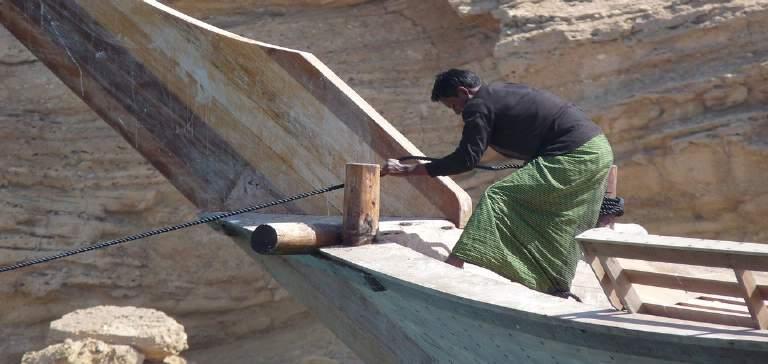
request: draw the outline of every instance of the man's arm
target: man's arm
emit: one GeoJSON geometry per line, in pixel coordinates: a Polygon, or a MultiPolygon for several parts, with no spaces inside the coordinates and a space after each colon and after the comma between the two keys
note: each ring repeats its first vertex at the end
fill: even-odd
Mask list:
{"type": "Polygon", "coordinates": [[[461,141],[454,152],[444,157],[425,166],[427,173],[431,176],[436,176],[453,175],[465,172],[474,168],[479,162],[487,148],[491,133],[492,127],[492,118],[485,103],[479,103],[477,104],[468,104],[462,115],[464,122],[461,141]]]}

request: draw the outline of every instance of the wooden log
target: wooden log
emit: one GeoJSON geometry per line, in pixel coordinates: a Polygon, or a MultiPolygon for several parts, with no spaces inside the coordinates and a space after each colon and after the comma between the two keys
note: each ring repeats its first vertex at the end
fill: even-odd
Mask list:
{"type": "Polygon", "coordinates": [[[359,164],[351,163],[346,166],[343,218],[343,228],[342,237],[344,244],[357,246],[371,243],[378,229],[380,204],[380,166],[376,164],[359,164]]]}
{"type": "Polygon", "coordinates": [[[313,252],[322,247],[341,244],[342,238],[342,224],[302,222],[275,222],[258,225],[251,235],[251,248],[258,253],[279,255],[292,254],[304,254],[313,252]]]}

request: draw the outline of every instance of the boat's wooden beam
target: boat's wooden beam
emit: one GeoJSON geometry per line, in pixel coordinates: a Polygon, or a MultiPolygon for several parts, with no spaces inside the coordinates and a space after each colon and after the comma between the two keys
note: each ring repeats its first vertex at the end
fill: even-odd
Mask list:
{"type": "Polygon", "coordinates": [[[643,302],[643,313],[653,315],[692,321],[705,322],[716,324],[745,327],[749,327],[753,326],[753,321],[746,313],[742,315],[711,308],[700,308],[678,305],[669,305],[647,302],[643,302]]]}
{"type": "Polygon", "coordinates": [[[346,173],[344,193],[343,224],[342,236],[344,244],[354,246],[368,244],[372,242],[378,230],[380,212],[380,166],[375,164],[349,163],[346,167],[346,173]]]}
{"type": "MultiPolygon", "coordinates": [[[[662,283],[673,288],[683,284],[708,293],[724,293],[734,296],[742,296],[751,316],[751,325],[760,329],[768,329],[768,309],[765,305],[765,296],[753,276],[752,271],[768,271],[768,247],[764,244],[651,235],[623,234],[607,229],[593,229],[577,236],[587,254],[598,257],[602,261],[610,257],[615,257],[648,261],[726,268],[734,269],[738,283],[711,281],[695,278],[688,278],[684,281],[668,282],[668,277],[634,273],[635,278],[645,279],[646,283],[662,283]],[[739,294],[734,295],[734,287],[739,294]]],[[[680,318],[687,318],[688,312],[675,308],[661,310],[641,302],[641,310],[646,312],[649,308],[659,312],[672,312],[680,318]]],[[[624,273],[620,283],[631,284],[632,274],[624,273]]],[[[608,272],[615,284],[616,280],[611,271],[608,272]]]]}
{"type": "MultiPolygon", "coordinates": [[[[353,161],[377,163],[388,158],[422,153],[315,56],[311,54],[257,42],[214,27],[154,1],[52,0],[0,0],[0,22],[98,115],[115,129],[197,207],[206,210],[231,210],[337,184],[344,178],[344,164],[353,161]]],[[[448,178],[415,177],[390,180],[384,187],[384,213],[391,216],[445,217],[461,228],[470,216],[473,205],[468,194],[448,178]]],[[[308,198],[273,212],[316,214],[342,211],[343,202],[340,194],[328,194],[320,198],[308,198]]]]}
{"type": "MultiPolygon", "coordinates": [[[[610,304],[617,310],[627,309],[631,312],[638,312],[640,305],[638,297],[628,280],[622,274],[622,268],[618,260],[611,257],[604,257],[600,258],[594,255],[588,250],[584,248],[584,258],[586,262],[590,266],[606,296],[610,304]]],[[[605,196],[613,198],[617,197],[617,166],[611,165],[608,176],[605,196]]],[[[598,227],[612,227],[614,222],[614,216],[601,216],[597,224],[598,227]]]]}
{"type": "MultiPolygon", "coordinates": [[[[742,297],[742,292],[737,282],[704,278],[686,276],[678,274],[653,272],[629,269],[625,269],[625,273],[630,281],[636,284],[665,288],[676,289],[693,292],[734,297],[742,297]]],[[[768,286],[764,285],[755,286],[763,297],[768,297],[768,286]]]]}
{"type": "MultiPolygon", "coordinates": [[[[601,256],[592,251],[590,247],[586,246],[584,250],[585,255],[592,260],[592,264],[597,263],[598,268],[604,270],[604,274],[609,278],[611,284],[606,284],[603,288],[606,292],[610,302],[615,308],[619,309],[623,308],[632,313],[638,313],[642,312],[642,301],[618,261],[617,259],[607,256],[601,256]],[[618,298],[620,303],[618,306],[612,301],[618,298]]],[[[602,278],[601,285],[605,282],[605,278],[602,278]]],[[[593,271],[599,272],[593,265],[593,271]]]]}
{"type": "Polygon", "coordinates": [[[651,261],[704,266],[762,271],[768,271],[768,257],[733,254],[730,250],[714,251],[681,250],[675,247],[651,246],[647,247],[632,245],[613,244],[609,245],[586,241],[582,241],[582,245],[594,255],[651,261]]]}
{"type": "Polygon", "coordinates": [[[322,247],[338,245],[342,242],[342,225],[338,223],[328,223],[309,220],[305,222],[275,222],[262,224],[255,228],[250,239],[252,248],[256,253],[278,255],[311,253],[322,247]]]}
{"type": "Polygon", "coordinates": [[[676,237],[670,236],[627,234],[605,229],[592,229],[581,234],[576,238],[595,255],[660,262],[761,271],[768,271],[768,245],[764,244],[676,237]]]}
{"type": "Polygon", "coordinates": [[[765,304],[765,297],[758,288],[752,272],[748,270],[738,269],[734,270],[738,283],[739,287],[753,321],[755,327],[763,330],[768,329],[768,310],[765,304]]]}

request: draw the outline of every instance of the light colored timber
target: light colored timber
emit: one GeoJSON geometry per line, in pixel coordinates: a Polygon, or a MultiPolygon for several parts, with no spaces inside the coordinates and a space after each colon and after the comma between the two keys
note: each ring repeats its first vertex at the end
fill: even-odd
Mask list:
{"type": "Polygon", "coordinates": [[[643,309],[644,313],[672,318],[724,325],[743,327],[753,327],[753,321],[748,313],[742,314],[737,314],[709,308],[705,307],[694,307],[679,305],[666,305],[649,302],[643,302],[643,309]]]}
{"type": "Polygon", "coordinates": [[[762,363],[768,352],[768,333],[746,327],[729,326],[649,315],[620,312],[545,295],[504,280],[494,279],[454,267],[416,252],[405,245],[416,244],[428,245],[445,240],[439,233],[454,234],[455,230],[442,230],[439,224],[427,224],[428,220],[382,219],[378,243],[355,247],[339,247],[321,248],[318,255],[265,256],[254,253],[249,246],[248,234],[253,228],[248,216],[242,216],[239,223],[227,221],[221,223],[233,231],[243,231],[235,236],[235,242],[268,269],[279,282],[304,304],[364,360],[373,363],[455,362],[539,363],[691,363],[720,364],[728,362],[762,363]],[[399,239],[397,244],[388,242],[389,236],[399,239]],[[413,229],[415,224],[421,226],[421,231],[413,229]]]}
{"type": "MultiPolygon", "coordinates": [[[[584,249],[584,260],[590,266],[607,298],[610,304],[615,308],[619,310],[626,308],[632,312],[637,312],[641,304],[637,300],[638,296],[632,287],[630,282],[626,278],[621,275],[622,268],[618,260],[611,257],[598,257],[594,255],[589,251],[584,249]]],[[[606,188],[605,197],[614,198],[617,196],[617,189],[618,173],[617,166],[611,165],[606,182],[606,188]]],[[[597,225],[599,227],[606,227],[613,228],[615,217],[611,215],[600,216],[597,225]]]]}
{"type": "MultiPolygon", "coordinates": [[[[586,251],[601,258],[608,257],[617,257],[631,259],[734,269],[738,283],[734,287],[734,283],[718,281],[709,282],[698,278],[688,278],[677,282],[677,286],[684,286],[708,293],[716,293],[733,295],[735,287],[745,301],[751,317],[750,324],[761,329],[768,328],[768,314],[762,293],[753,276],[751,270],[768,271],[768,246],[763,244],[686,238],[650,235],[624,234],[607,229],[592,229],[577,237],[586,251]]],[[[643,303],[639,305],[641,311],[687,319],[698,319],[710,322],[744,324],[744,320],[731,318],[726,313],[720,318],[716,317],[718,313],[677,306],[671,307],[643,303]]],[[[667,277],[645,273],[624,272],[622,283],[629,283],[633,274],[646,283],[665,283],[664,286],[675,286],[667,277]]]]}
{"type": "Polygon", "coordinates": [[[345,183],[342,240],[344,244],[356,246],[371,243],[378,230],[380,210],[380,166],[373,164],[357,164],[351,163],[346,165],[346,176],[345,183]]]}
{"type": "Polygon", "coordinates": [[[294,254],[311,253],[322,247],[336,245],[342,240],[342,226],[339,222],[335,224],[309,221],[311,222],[276,222],[261,224],[254,230],[251,239],[251,245],[253,250],[262,254],[294,254]]]}
{"type": "MultiPolygon", "coordinates": [[[[346,162],[382,163],[386,158],[423,154],[334,73],[312,54],[262,43],[216,28],[155,1],[53,0],[10,0],[0,2],[0,22],[82,99],[162,173],[178,189],[199,208],[206,210],[230,210],[342,183],[346,162]]],[[[387,180],[382,187],[382,211],[385,215],[446,218],[462,227],[472,212],[470,196],[449,178],[412,177],[387,180]]],[[[270,211],[306,214],[342,213],[343,195],[336,191],[274,208],[270,211]]]]}
{"type": "Polygon", "coordinates": [[[768,329],[768,309],[767,309],[764,301],[766,296],[763,296],[756,283],[752,271],[741,269],[735,269],[734,271],[743,297],[748,308],[755,327],[763,330],[768,329]]]}
{"type": "Polygon", "coordinates": [[[642,260],[738,269],[762,271],[768,271],[768,245],[756,243],[738,242],[652,235],[624,234],[607,229],[591,229],[577,236],[582,245],[589,248],[596,255],[642,260]]]}
{"type": "MultiPolygon", "coordinates": [[[[653,272],[629,269],[625,269],[624,271],[630,281],[637,284],[683,290],[685,291],[728,296],[735,297],[742,297],[742,292],[737,282],[708,278],[703,278],[687,276],[679,274],[653,272]]],[[[764,285],[757,285],[757,289],[759,290],[762,297],[768,297],[768,286],[764,285]]]]}
{"type": "Polygon", "coordinates": [[[615,288],[617,296],[619,297],[625,309],[632,313],[642,312],[642,300],[632,285],[631,281],[627,277],[617,260],[610,257],[598,256],[598,260],[605,269],[615,288]]]}

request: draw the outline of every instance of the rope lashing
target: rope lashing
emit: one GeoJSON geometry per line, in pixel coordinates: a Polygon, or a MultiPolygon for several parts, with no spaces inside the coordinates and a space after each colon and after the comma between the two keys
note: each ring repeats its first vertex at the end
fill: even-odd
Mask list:
{"type": "Polygon", "coordinates": [[[624,215],[624,199],[619,197],[615,198],[608,197],[604,197],[602,203],[600,210],[600,216],[611,215],[618,217],[624,215]]]}
{"type": "Polygon", "coordinates": [[[175,225],[163,227],[117,239],[102,242],[92,245],[66,251],[53,255],[24,261],[8,266],[0,267],[0,273],[38,264],[90,251],[145,238],[181,229],[201,224],[208,223],[229,217],[277,205],[343,188],[345,184],[338,184],[278,200],[233,211],[212,215],[207,217],[192,221],[175,225]]]}

